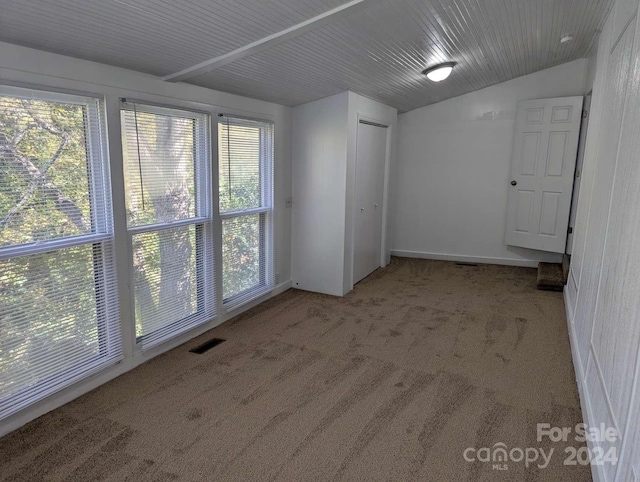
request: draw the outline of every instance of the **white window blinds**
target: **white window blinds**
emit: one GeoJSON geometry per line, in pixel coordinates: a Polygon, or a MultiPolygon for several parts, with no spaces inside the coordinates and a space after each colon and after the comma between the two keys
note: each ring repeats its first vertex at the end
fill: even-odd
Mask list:
{"type": "Polygon", "coordinates": [[[235,308],[273,289],[274,283],[273,238],[273,123],[221,115],[218,124],[218,152],[220,214],[222,219],[223,285],[223,301],[227,310],[235,308]]]}
{"type": "Polygon", "coordinates": [[[133,256],[133,279],[135,306],[136,335],[143,348],[149,347],[201,323],[207,322],[215,316],[210,168],[211,160],[210,152],[209,119],[207,114],[123,101],[121,112],[128,224],[133,256]]]}
{"type": "Polygon", "coordinates": [[[120,359],[121,345],[113,254],[113,234],[109,174],[106,160],[102,101],[92,98],[2,86],[0,90],[0,419],[120,359]]]}

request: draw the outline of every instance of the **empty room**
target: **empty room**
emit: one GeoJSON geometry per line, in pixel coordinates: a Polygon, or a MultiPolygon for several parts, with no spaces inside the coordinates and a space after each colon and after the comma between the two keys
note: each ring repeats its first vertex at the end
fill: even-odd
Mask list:
{"type": "Polygon", "coordinates": [[[327,481],[640,481],[640,0],[0,0],[0,481],[327,481]]]}

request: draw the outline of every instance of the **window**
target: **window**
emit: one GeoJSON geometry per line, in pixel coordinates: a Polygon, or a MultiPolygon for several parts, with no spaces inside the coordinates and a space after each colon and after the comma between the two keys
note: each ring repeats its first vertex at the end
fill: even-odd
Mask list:
{"type": "Polygon", "coordinates": [[[219,199],[222,230],[223,302],[228,309],[232,309],[271,290],[274,284],[272,246],[273,202],[273,127],[271,123],[222,115],[218,124],[219,148],[219,199]]]}
{"type": "Polygon", "coordinates": [[[211,160],[208,115],[194,112],[123,101],[121,112],[128,229],[132,246],[133,282],[135,309],[136,337],[144,349],[213,318],[215,313],[210,175],[211,160]]]}
{"type": "Polygon", "coordinates": [[[120,359],[121,347],[113,254],[113,233],[109,176],[106,158],[102,102],[94,98],[1,86],[0,91],[0,419],[120,359]]]}

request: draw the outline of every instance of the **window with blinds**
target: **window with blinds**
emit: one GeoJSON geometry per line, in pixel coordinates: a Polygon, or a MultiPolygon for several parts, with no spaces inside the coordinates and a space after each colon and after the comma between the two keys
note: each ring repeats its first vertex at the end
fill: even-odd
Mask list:
{"type": "Polygon", "coordinates": [[[133,255],[133,285],[135,304],[135,328],[137,340],[145,349],[215,317],[212,210],[211,206],[209,118],[207,114],[124,101],[121,113],[128,229],[133,255]]]}
{"type": "Polygon", "coordinates": [[[119,360],[122,356],[113,250],[113,230],[109,174],[105,147],[103,102],[94,98],[4,86],[0,86],[0,419],[119,360]]]}
{"type": "Polygon", "coordinates": [[[220,215],[222,219],[222,239],[223,303],[227,309],[233,309],[273,289],[274,284],[273,235],[273,123],[221,115],[218,124],[218,154],[220,215]]]}

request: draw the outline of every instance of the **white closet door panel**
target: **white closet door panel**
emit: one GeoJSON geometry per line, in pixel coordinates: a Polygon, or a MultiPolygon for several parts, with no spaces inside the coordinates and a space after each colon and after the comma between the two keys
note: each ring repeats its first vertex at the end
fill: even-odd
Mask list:
{"type": "Polygon", "coordinates": [[[382,205],[387,132],[386,128],[363,123],[359,123],[358,131],[356,161],[355,200],[354,264],[353,277],[354,283],[358,282],[380,266],[382,234],[382,205]]]}

